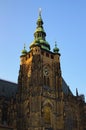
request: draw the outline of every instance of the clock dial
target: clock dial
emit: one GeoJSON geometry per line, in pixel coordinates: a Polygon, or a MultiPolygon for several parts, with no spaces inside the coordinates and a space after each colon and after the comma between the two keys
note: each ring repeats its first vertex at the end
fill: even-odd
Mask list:
{"type": "Polygon", "coordinates": [[[46,65],[43,69],[43,72],[45,76],[48,76],[49,74],[49,69],[46,65]]]}

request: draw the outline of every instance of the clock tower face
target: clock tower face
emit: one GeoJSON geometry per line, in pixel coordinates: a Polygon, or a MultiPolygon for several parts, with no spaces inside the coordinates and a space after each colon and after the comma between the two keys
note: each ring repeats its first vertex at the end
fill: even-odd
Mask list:
{"type": "Polygon", "coordinates": [[[48,66],[44,66],[43,71],[44,76],[49,76],[49,67],[48,66]]]}

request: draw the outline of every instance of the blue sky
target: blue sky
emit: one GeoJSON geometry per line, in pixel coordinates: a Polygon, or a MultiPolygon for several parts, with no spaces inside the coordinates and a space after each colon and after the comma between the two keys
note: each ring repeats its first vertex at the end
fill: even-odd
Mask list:
{"type": "Polygon", "coordinates": [[[0,0],[0,78],[14,82],[17,82],[19,69],[21,50],[23,49],[24,43],[26,43],[27,50],[29,51],[29,46],[30,44],[33,40],[33,34],[35,30],[36,26],[36,22],[38,17],[38,10],[41,6],[42,10],[42,18],[44,22],[44,28],[47,35],[46,40],[50,43],[51,47],[51,51],[54,47],[55,41],[57,41],[58,46],[60,50],[61,56],[61,63],[62,75],[72,91],[75,95],[75,91],[77,87],[78,88],[79,94],[83,94],[86,96],[86,65],[86,34],[86,0],[34,0],[36,1],[30,0],[0,0]]]}

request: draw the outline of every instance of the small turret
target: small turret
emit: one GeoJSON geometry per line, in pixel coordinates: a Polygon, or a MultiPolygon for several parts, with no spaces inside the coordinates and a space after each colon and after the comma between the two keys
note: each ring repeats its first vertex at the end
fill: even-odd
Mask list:
{"type": "Polygon", "coordinates": [[[54,53],[58,53],[59,52],[59,48],[57,48],[57,43],[55,41],[55,48],[53,50],[54,53]]]}
{"type": "Polygon", "coordinates": [[[26,55],[27,53],[26,47],[24,43],[24,49],[22,51],[22,55],[26,55]]]}

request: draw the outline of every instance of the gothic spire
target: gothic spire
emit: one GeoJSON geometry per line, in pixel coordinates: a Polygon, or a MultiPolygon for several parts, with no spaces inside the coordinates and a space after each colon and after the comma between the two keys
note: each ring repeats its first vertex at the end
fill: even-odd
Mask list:
{"type": "Polygon", "coordinates": [[[39,15],[37,21],[37,25],[36,29],[34,33],[34,41],[31,43],[30,48],[30,49],[34,46],[39,45],[42,49],[49,50],[50,50],[50,46],[48,42],[47,42],[45,38],[46,36],[46,32],[44,30],[43,25],[43,21],[41,15],[41,8],[39,11],[39,15]]]}
{"type": "Polygon", "coordinates": [[[78,96],[78,89],[76,87],[76,96],[78,96]]]}

